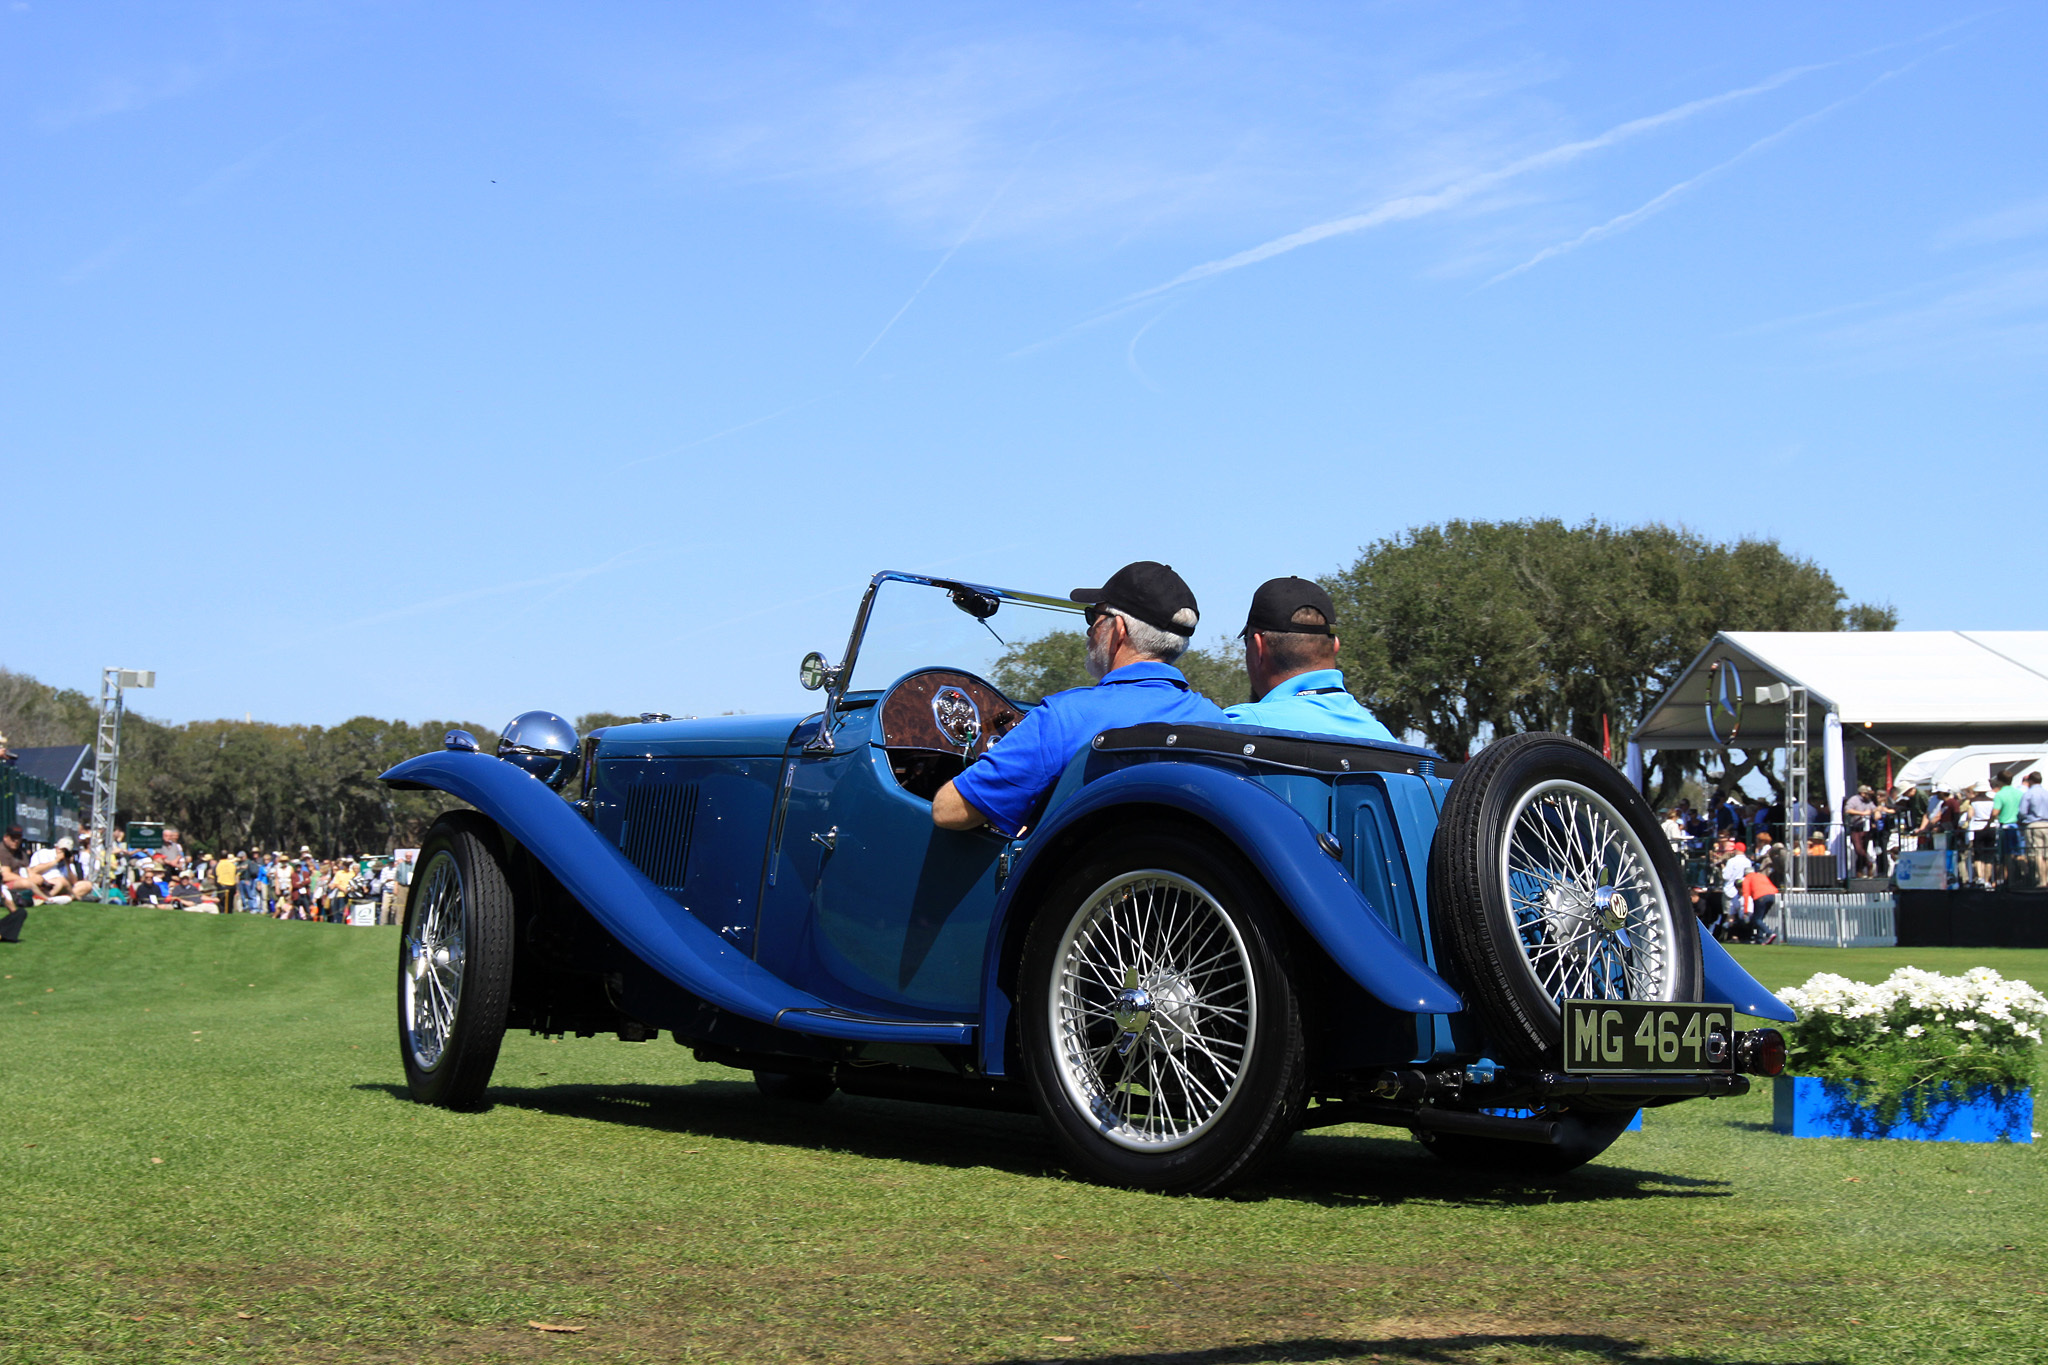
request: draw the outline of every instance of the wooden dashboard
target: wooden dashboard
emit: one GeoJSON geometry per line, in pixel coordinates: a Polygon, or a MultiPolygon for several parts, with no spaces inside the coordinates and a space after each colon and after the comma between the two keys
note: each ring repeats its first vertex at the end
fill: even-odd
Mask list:
{"type": "Polygon", "coordinates": [[[883,747],[948,753],[970,763],[1023,720],[1025,713],[990,684],[973,675],[956,670],[929,669],[903,679],[883,697],[879,708],[883,747]],[[972,744],[962,745],[966,735],[973,735],[972,744]]]}

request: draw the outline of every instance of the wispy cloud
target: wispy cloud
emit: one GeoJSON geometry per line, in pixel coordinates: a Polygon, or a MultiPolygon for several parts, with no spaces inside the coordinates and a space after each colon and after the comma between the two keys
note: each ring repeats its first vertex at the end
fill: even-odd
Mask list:
{"type": "Polygon", "coordinates": [[[616,468],[621,472],[691,451],[747,430],[767,424],[844,392],[844,387],[807,398],[774,411],[727,427],[672,448],[625,462],[616,468]]]}
{"type": "Polygon", "coordinates": [[[1140,367],[1137,360],[1137,345],[1144,335],[1173,309],[1169,307],[1161,310],[1139,327],[1126,345],[1126,363],[1131,373],[1147,388],[1156,393],[1163,392],[1140,367]]]}
{"type": "Polygon", "coordinates": [[[1195,225],[1274,223],[1311,211],[1309,206],[1441,176],[1556,122],[1556,109],[1537,90],[1556,73],[1533,60],[1503,61],[1495,50],[1446,55],[1441,32],[1378,31],[1368,40],[1341,23],[1317,30],[1213,11],[1103,30],[1053,28],[1027,10],[973,24],[973,35],[896,32],[881,14],[849,73],[842,45],[829,61],[781,48],[771,63],[748,51],[718,54],[713,66],[707,53],[611,54],[594,80],[657,132],[684,171],[832,202],[948,248],[978,219],[974,239],[1039,244],[1088,241],[1110,250],[1195,225]],[[1055,122],[1060,131],[1019,175],[1019,157],[1055,122]],[[1015,179],[991,211],[993,192],[1015,179]]]}
{"type": "Polygon", "coordinates": [[[73,100],[41,112],[35,122],[46,131],[58,132],[105,118],[136,112],[162,102],[191,94],[224,73],[234,62],[233,52],[209,61],[173,61],[144,72],[107,74],[93,79],[73,100]]]}
{"type": "MultiPolygon", "coordinates": [[[[176,209],[189,209],[199,206],[251,172],[278,149],[320,121],[317,117],[269,140],[247,154],[209,174],[176,200],[176,209]]],[[[83,259],[60,277],[60,282],[68,284],[78,283],[117,264],[164,226],[174,214],[166,212],[83,259]]]]}
{"type": "Polygon", "coordinates": [[[1010,176],[998,187],[960,237],[933,267],[896,312],[862,351],[855,362],[856,367],[861,364],[911,307],[925,290],[982,225],[989,213],[1012,187],[1046,140],[1042,137],[1027,150],[1010,176]]]}
{"type": "Polygon", "coordinates": [[[1939,248],[1992,244],[2013,241],[2048,233],[2048,195],[1961,223],[1939,235],[1934,244],[1939,248]]]}
{"type": "Polygon", "coordinates": [[[1527,271],[1541,263],[1590,244],[1625,232],[1665,209],[1686,193],[1851,103],[1910,68],[1910,66],[1884,73],[1857,91],[1805,115],[1755,141],[1727,159],[1664,190],[1641,206],[1589,228],[1573,238],[1545,248],[1525,261],[1492,277],[1486,283],[1490,286],[1527,271]]]}
{"type": "Polygon", "coordinates": [[[1856,367],[1886,369],[1942,362],[2001,367],[2017,363],[2036,368],[2048,357],[2048,260],[2038,256],[1973,273],[1917,303],[1895,307],[1895,296],[1870,302],[1859,319],[1856,306],[1838,310],[1841,322],[1810,334],[1816,351],[1856,367]]]}
{"type": "Polygon", "coordinates": [[[348,632],[447,609],[516,592],[549,589],[538,601],[546,601],[591,578],[619,568],[643,564],[662,557],[660,553],[649,553],[652,547],[643,545],[624,550],[598,563],[549,574],[480,586],[391,608],[338,624],[330,629],[334,632],[348,632]]]}
{"type": "Polygon", "coordinates": [[[1621,123],[1594,137],[1563,143],[1518,159],[1496,169],[1476,174],[1429,192],[1398,196],[1355,214],[1318,223],[1228,256],[1193,267],[1164,283],[1126,297],[1125,303],[1140,301],[1327,240],[1450,210],[1517,178],[1565,166],[1584,157],[1686,121],[1716,109],[1783,87],[1800,77],[1833,64],[1829,63],[1792,67],[1762,81],[1621,123]]]}

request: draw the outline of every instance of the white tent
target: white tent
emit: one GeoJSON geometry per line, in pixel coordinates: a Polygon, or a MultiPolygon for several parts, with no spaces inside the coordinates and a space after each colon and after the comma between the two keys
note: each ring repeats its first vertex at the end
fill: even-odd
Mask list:
{"type": "Polygon", "coordinates": [[[1788,690],[1805,689],[1809,744],[1825,754],[1820,765],[1832,818],[1831,847],[1842,853],[1840,814],[1845,792],[1854,786],[1857,747],[1866,741],[1895,749],[1998,744],[2048,752],[2048,631],[1912,631],[1904,632],[1725,632],[1718,634],[1647,713],[1630,742],[1651,749],[1690,749],[1785,745],[1788,690]]]}
{"type": "Polygon", "coordinates": [[[1725,632],[1717,635],[1643,719],[1633,738],[1648,748],[1697,748],[1721,746],[1706,716],[1712,664],[1733,665],[1741,682],[1742,710],[1735,744],[1746,731],[1761,745],[1784,742],[1784,702],[1758,700],[1759,691],[1780,683],[1806,688],[1816,723],[1821,713],[1834,712],[1845,727],[1864,729],[1893,747],[2037,742],[2048,738],[2048,631],[1900,631],[1896,632],[1725,632]]]}

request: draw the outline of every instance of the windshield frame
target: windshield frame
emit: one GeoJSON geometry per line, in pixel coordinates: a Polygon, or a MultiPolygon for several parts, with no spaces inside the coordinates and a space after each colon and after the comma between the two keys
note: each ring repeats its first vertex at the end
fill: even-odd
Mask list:
{"type": "MultiPolygon", "coordinates": [[[[893,582],[925,586],[951,591],[967,591],[983,594],[1004,601],[1012,601],[1073,616],[1084,616],[1087,607],[1071,599],[901,571],[885,570],[873,575],[860,603],[843,657],[835,670],[838,679],[849,681],[854,677],[860,649],[878,590],[884,583],[893,582]]],[[[864,692],[885,690],[885,686],[857,689],[864,692]]]]}
{"type": "MultiPolygon", "coordinates": [[[[963,590],[1075,616],[1084,616],[1087,607],[1071,599],[895,570],[883,570],[873,575],[859,605],[842,661],[830,670],[825,688],[826,700],[818,732],[804,747],[807,752],[830,752],[834,748],[833,731],[841,701],[852,694],[844,685],[852,679],[876,594],[884,583],[894,582],[953,591],[963,590]]],[[[860,690],[879,693],[887,687],[860,690]]]]}

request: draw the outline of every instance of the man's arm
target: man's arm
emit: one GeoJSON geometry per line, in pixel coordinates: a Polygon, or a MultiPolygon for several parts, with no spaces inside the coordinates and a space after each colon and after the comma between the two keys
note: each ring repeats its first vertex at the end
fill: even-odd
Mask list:
{"type": "Polygon", "coordinates": [[[969,830],[987,824],[985,816],[959,794],[952,781],[947,781],[935,795],[933,801],[933,821],[937,827],[950,830],[969,830]]]}

